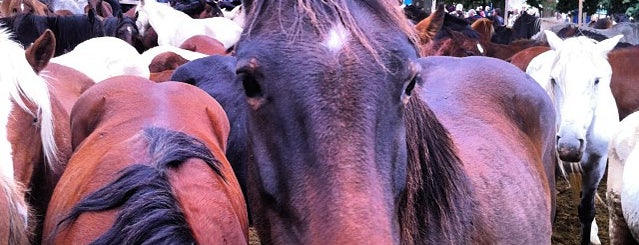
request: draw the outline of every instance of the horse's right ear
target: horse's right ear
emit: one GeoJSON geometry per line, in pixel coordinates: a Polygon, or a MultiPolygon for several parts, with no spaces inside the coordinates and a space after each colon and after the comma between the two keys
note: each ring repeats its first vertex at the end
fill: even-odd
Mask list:
{"type": "Polygon", "coordinates": [[[56,41],[55,37],[53,33],[50,29],[48,29],[40,35],[30,47],[26,49],[25,54],[27,60],[35,72],[38,73],[48,65],[50,59],[54,56],[56,47],[56,41]]]}
{"type": "Polygon", "coordinates": [[[544,32],[546,36],[546,38],[551,49],[556,51],[556,50],[560,49],[563,43],[563,40],[557,36],[554,32],[548,30],[544,30],[544,32]]]}

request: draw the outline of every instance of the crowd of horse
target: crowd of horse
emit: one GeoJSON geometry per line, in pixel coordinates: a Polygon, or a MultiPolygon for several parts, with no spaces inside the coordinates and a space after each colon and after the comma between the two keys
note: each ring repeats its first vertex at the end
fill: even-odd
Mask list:
{"type": "Polygon", "coordinates": [[[639,86],[636,65],[639,52],[629,24],[613,25],[589,38],[581,26],[551,25],[524,13],[512,28],[495,25],[489,18],[472,22],[449,15],[442,4],[429,14],[412,14],[388,0],[287,0],[265,1],[244,0],[232,9],[222,9],[213,2],[195,1],[201,8],[185,10],[176,3],[165,4],[147,0],[128,10],[115,1],[90,0],[82,10],[62,9],[34,0],[3,0],[0,9],[0,81],[0,212],[0,243],[19,244],[143,244],[248,244],[249,225],[254,227],[262,244],[349,244],[366,242],[376,244],[550,244],[556,212],[556,180],[564,176],[580,196],[578,210],[581,232],[573,237],[582,244],[599,243],[594,209],[597,187],[608,170],[606,198],[611,219],[610,228],[611,244],[635,244],[639,238],[639,186],[635,179],[639,162],[639,86]]]}

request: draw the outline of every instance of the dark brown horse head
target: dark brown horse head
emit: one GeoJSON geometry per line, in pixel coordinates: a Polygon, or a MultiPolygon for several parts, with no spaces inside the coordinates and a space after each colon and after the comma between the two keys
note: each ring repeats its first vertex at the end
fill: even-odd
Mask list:
{"type": "Polygon", "coordinates": [[[382,244],[399,243],[401,227],[397,213],[401,196],[406,186],[407,156],[403,119],[404,104],[410,96],[418,68],[410,61],[418,56],[416,37],[402,13],[389,1],[382,0],[350,1],[307,1],[282,0],[278,1],[244,1],[247,12],[247,26],[237,46],[237,71],[249,106],[248,129],[254,161],[248,165],[249,198],[256,227],[263,242],[279,244],[305,244],[324,243],[333,244],[356,243],[366,240],[382,244]]]}

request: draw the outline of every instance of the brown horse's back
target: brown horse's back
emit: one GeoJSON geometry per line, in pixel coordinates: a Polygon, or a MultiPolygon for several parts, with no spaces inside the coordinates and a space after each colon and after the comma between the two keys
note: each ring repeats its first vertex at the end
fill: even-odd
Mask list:
{"type": "MultiPolygon", "coordinates": [[[[115,182],[116,177],[124,173],[137,173],[130,168],[157,169],[165,184],[169,182],[175,200],[168,203],[177,202],[191,235],[197,243],[209,244],[221,241],[239,242],[246,241],[248,224],[245,204],[239,185],[224,155],[229,129],[228,121],[220,105],[207,94],[193,86],[180,83],[165,83],[157,84],[143,78],[130,76],[121,76],[108,79],[93,86],[82,95],[73,107],[71,119],[74,153],[56,189],[48,210],[44,233],[51,242],[69,241],[88,243],[109,232],[117,232],[116,237],[127,232],[123,230],[112,230],[117,218],[129,217],[122,213],[130,207],[128,202],[111,208],[102,208],[103,212],[77,211],[78,203],[86,203],[87,198],[101,192],[111,195],[120,195],[108,190],[112,187],[128,179],[122,176],[115,182]],[[188,151],[181,152],[183,144],[209,152],[202,155],[188,151]],[[56,227],[61,218],[68,217],[69,213],[76,215],[67,220],[67,225],[56,227]],[[217,167],[212,169],[207,164],[210,157],[217,167]],[[182,140],[169,141],[175,137],[182,140]]],[[[148,232],[154,235],[168,235],[163,232],[148,232]]],[[[131,215],[144,215],[146,211],[131,215]]]]}
{"type": "Polygon", "coordinates": [[[41,76],[48,82],[49,88],[59,99],[67,113],[69,115],[74,104],[82,93],[96,83],[93,80],[83,73],[72,68],[54,63],[50,63],[41,71],[41,76]]]}
{"type": "Polygon", "coordinates": [[[508,61],[525,72],[528,65],[532,59],[533,59],[540,54],[551,49],[547,46],[534,46],[522,50],[513,55],[508,61]]]}
{"type": "Polygon", "coordinates": [[[476,216],[477,222],[486,224],[475,236],[475,242],[481,235],[491,243],[507,243],[515,241],[525,244],[549,244],[552,231],[552,221],[554,213],[554,147],[554,110],[550,99],[537,83],[525,74],[509,64],[490,58],[471,57],[462,59],[442,57],[421,58],[422,76],[425,80],[420,94],[450,133],[457,148],[465,170],[472,184],[474,196],[478,203],[476,216]],[[478,81],[475,77],[483,78],[478,81]]]}

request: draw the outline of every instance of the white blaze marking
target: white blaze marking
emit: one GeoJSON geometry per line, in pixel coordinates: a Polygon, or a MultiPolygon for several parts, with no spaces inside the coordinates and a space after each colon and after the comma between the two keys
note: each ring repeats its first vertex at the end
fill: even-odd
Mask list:
{"type": "Polygon", "coordinates": [[[331,52],[335,53],[341,50],[347,42],[350,37],[350,36],[348,32],[344,27],[343,25],[339,24],[337,25],[332,27],[329,32],[327,38],[323,43],[324,46],[328,48],[331,52]]]}
{"type": "Polygon", "coordinates": [[[484,49],[483,48],[481,44],[479,43],[477,43],[477,47],[480,52],[480,53],[485,55],[484,49]]]}

